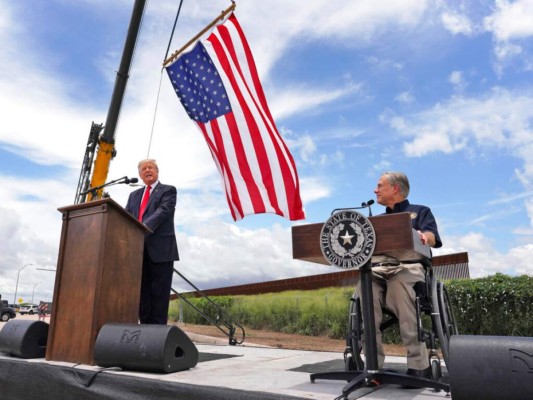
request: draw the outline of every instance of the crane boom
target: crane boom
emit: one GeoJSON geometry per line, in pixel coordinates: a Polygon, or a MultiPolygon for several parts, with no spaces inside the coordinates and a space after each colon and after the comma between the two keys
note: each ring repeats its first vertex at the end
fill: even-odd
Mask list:
{"type": "Polygon", "coordinates": [[[94,133],[98,126],[102,130],[102,125],[92,124],[88,142],[80,176],[75,201],[76,204],[101,198],[103,189],[101,189],[85,194],[91,188],[95,188],[104,184],[108,176],[110,162],[116,156],[115,141],[115,132],[120,112],[135,48],[145,6],[146,0],[135,0],[120,65],[117,74],[114,88],[105,124],[103,128],[103,134],[99,135],[97,141],[94,141],[94,133]],[[88,179],[92,165],[92,160],[96,153],[96,158],[94,161],[94,168],[90,182],[88,179]],[[97,149],[95,153],[95,148],[92,143],[97,143],[97,149]]]}

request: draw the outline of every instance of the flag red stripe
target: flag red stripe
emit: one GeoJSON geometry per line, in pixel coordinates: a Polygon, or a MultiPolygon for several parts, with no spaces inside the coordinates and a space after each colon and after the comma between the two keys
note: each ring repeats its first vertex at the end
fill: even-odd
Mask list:
{"type": "MultiPolygon", "coordinates": [[[[288,205],[289,213],[294,209],[294,204],[301,209],[301,201],[299,195],[299,187],[295,164],[273,121],[272,117],[268,108],[262,87],[256,70],[255,65],[250,49],[237,21],[233,14],[228,21],[234,24],[246,57],[249,69],[248,73],[253,83],[255,91],[255,96],[248,84],[249,82],[244,75],[235,50],[228,28],[224,26],[219,27],[220,34],[224,41],[241,77],[245,83],[248,91],[251,95],[255,105],[260,112],[261,118],[267,131],[276,153],[276,162],[279,162],[279,167],[283,178],[283,182],[288,205]],[[256,99],[258,99],[261,104],[257,104],[256,99]],[[295,192],[295,181],[297,190],[295,192]],[[265,116],[269,121],[265,121],[265,116]],[[283,145],[283,149],[279,148],[283,145]]],[[[272,185],[272,190],[269,191],[271,202],[277,205],[276,191],[272,185]]],[[[271,166],[268,161],[263,166],[269,165],[268,173],[271,178],[270,170],[271,166]]],[[[303,213],[294,213],[294,217],[303,215],[303,213]]],[[[268,188],[270,182],[266,181],[265,184],[268,188]]]]}
{"type": "MultiPolygon", "coordinates": [[[[277,214],[282,214],[282,210],[279,207],[272,177],[269,159],[266,153],[261,133],[258,125],[258,121],[254,117],[250,109],[250,104],[245,100],[241,91],[241,87],[237,82],[232,68],[228,60],[228,55],[216,35],[211,35],[208,40],[212,43],[215,52],[219,60],[230,83],[246,122],[246,126],[249,132],[242,132],[230,130],[232,135],[237,141],[237,145],[242,145],[240,135],[249,135],[253,145],[253,149],[257,159],[257,164],[260,170],[261,176],[261,183],[265,186],[268,199],[277,214]]],[[[248,180],[247,172],[249,171],[248,166],[247,153],[244,147],[239,146],[236,149],[240,167],[247,165],[246,169],[241,171],[248,187],[257,190],[257,186],[258,182],[250,175],[248,180]]],[[[228,35],[225,27],[219,27],[220,33],[223,39],[230,57],[235,61],[235,54],[232,43],[228,35]]],[[[265,212],[263,199],[251,196],[254,211],[258,208],[265,212]]]]}
{"type": "Polygon", "coordinates": [[[267,116],[272,126],[276,126],[274,120],[270,112],[262,86],[259,77],[256,72],[257,70],[254,59],[247,41],[243,31],[234,14],[227,20],[232,23],[235,29],[238,34],[244,50],[246,56],[247,64],[249,68],[253,82],[254,87],[261,105],[262,110],[267,116]]]}
{"type": "Polygon", "coordinates": [[[213,139],[210,137],[204,124],[199,122],[198,125],[203,134],[206,141],[211,151],[212,156],[223,179],[227,200],[230,205],[230,209],[234,220],[242,219],[244,213],[237,189],[236,189],[231,168],[227,168],[227,160],[225,156],[223,142],[220,138],[220,130],[216,120],[209,122],[209,127],[213,135],[213,139]]]}
{"type": "MultiPolygon", "coordinates": [[[[230,69],[225,71],[231,84],[246,119],[258,164],[261,176],[261,184],[265,187],[269,202],[274,208],[276,213],[283,213],[278,203],[278,199],[272,174],[272,166],[266,150],[264,140],[272,140],[260,132],[266,130],[270,136],[270,130],[264,120],[264,114],[256,102],[248,86],[248,83],[243,75],[233,44],[232,39],[225,26],[219,28],[219,33],[223,41],[226,46],[228,55],[223,54],[224,57],[230,56],[241,79],[244,86],[240,86],[235,77],[234,71],[230,69]],[[241,90],[245,90],[251,97],[251,105],[244,98],[241,90]],[[259,120],[251,113],[250,107],[254,105],[259,114],[259,120]],[[262,122],[261,128],[258,126],[262,122]]],[[[217,56],[222,58],[222,54],[217,51],[217,56]]],[[[214,47],[215,50],[219,49],[218,46],[214,47]]]]}

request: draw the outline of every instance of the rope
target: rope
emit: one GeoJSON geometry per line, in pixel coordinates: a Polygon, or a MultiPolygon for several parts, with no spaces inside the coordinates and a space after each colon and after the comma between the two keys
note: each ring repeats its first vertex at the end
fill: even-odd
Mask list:
{"type": "MultiPolygon", "coordinates": [[[[153,118],[148,148],[147,154],[146,158],[149,158],[151,147],[154,131],[156,119],[162,83],[162,79],[163,73],[164,68],[161,69],[159,86],[157,94],[156,101],[153,118]]],[[[167,48],[164,59],[167,59],[170,48],[175,30],[181,10],[182,5],[184,0],[180,0],[180,2],[174,23],[170,36],[167,48]]]]}
{"type": "Polygon", "coordinates": [[[177,23],[178,19],[181,9],[183,1],[184,0],[180,0],[179,8],[178,9],[175,20],[174,24],[170,37],[167,49],[165,55],[164,59],[167,59],[174,33],[177,23]]]}
{"type": "Polygon", "coordinates": [[[154,111],[152,124],[149,141],[147,153],[146,159],[150,158],[150,153],[151,147],[154,131],[157,113],[158,106],[160,97],[161,85],[162,85],[163,69],[162,69],[160,73],[160,79],[158,91],[156,98],[156,102],[154,111]]]}

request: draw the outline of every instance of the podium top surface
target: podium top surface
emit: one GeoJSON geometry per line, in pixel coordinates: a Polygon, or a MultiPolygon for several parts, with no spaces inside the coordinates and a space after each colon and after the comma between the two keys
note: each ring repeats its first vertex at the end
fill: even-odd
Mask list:
{"type": "MultiPolygon", "coordinates": [[[[418,233],[412,227],[410,213],[404,212],[405,213],[385,214],[368,218],[373,225],[376,235],[376,245],[374,251],[374,255],[382,255],[394,258],[403,262],[421,262],[431,259],[430,246],[424,245],[420,242],[418,233]]],[[[296,259],[327,265],[331,265],[323,256],[320,246],[320,236],[323,223],[292,226],[293,258],[296,259]]]]}
{"type": "Polygon", "coordinates": [[[84,215],[91,213],[103,213],[107,212],[111,209],[115,210],[121,214],[125,218],[136,224],[140,228],[148,232],[150,229],[145,225],[137,220],[118,203],[111,198],[105,198],[88,202],[60,207],[57,210],[64,214],[63,219],[67,216],[72,217],[84,215]]]}

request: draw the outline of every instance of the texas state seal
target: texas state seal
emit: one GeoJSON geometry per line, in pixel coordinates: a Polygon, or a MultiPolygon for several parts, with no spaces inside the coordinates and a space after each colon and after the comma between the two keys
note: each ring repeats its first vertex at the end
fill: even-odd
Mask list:
{"type": "Polygon", "coordinates": [[[345,269],[349,269],[360,268],[371,259],[375,246],[375,232],[373,227],[369,220],[364,216],[354,211],[342,211],[334,214],[325,222],[322,228],[320,238],[320,244],[322,252],[325,258],[334,266],[345,269]]]}

